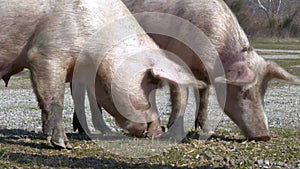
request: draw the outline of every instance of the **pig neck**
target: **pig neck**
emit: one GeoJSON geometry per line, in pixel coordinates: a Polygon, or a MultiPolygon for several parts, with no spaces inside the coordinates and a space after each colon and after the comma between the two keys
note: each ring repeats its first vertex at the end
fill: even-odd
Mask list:
{"type": "Polygon", "coordinates": [[[132,13],[147,12],[159,12],[171,14],[182,18],[188,20],[193,24],[203,31],[208,37],[216,48],[223,63],[225,64],[229,64],[233,61],[238,61],[245,60],[242,55],[236,55],[241,51],[243,47],[249,47],[249,43],[247,38],[244,32],[238,23],[237,19],[228,7],[223,1],[215,0],[208,1],[204,0],[184,0],[186,1],[178,0],[150,0],[146,1],[136,0],[123,0],[123,1],[132,13]],[[230,58],[235,57],[237,58],[230,58]]]}
{"type": "Polygon", "coordinates": [[[223,1],[213,0],[206,3],[207,6],[202,7],[201,0],[199,1],[189,1],[193,4],[197,4],[196,8],[191,6],[185,9],[193,9],[189,15],[190,16],[199,16],[196,18],[203,18],[202,21],[192,20],[193,24],[198,26],[208,37],[213,45],[215,46],[221,60],[225,69],[230,67],[233,64],[237,62],[248,60],[247,55],[245,55],[241,52],[244,47],[249,47],[250,45],[247,37],[245,33],[239,24],[235,16],[231,11],[227,5],[223,1]],[[215,6],[212,10],[211,6],[215,6]],[[204,8],[200,10],[198,8],[204,8]],[[202,15],[209,15],[205,16],[202,15]]]}

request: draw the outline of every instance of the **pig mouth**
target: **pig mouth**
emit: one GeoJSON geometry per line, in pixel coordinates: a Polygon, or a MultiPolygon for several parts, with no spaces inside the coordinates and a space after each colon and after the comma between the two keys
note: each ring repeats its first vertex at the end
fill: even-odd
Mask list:
{"type": "Polygon", "coordinates": [[[251,141],[253,140],[256,141],[268,141],[272,138],[268,135],[264,135],[262,136],[258,136],[247,138],[251,141]]]}
{"type": "Polygon", "coordinates": [[[148,129],[143,132],[142,137],[143,138],[158,138],[162,136],[164,132],[164,128],[163,127],[159,127],[159,128],[152,130],[154,129],[150,129],[150,124],[152,123],[148,123],[148,129]]]}
{"type": "Polygon", "coordinates": [[[225,112],[229,117],[239,128],[242,134],[250,141],[267,141],[271,139],[270,135],[269,134],[269,129],[268,131],[267,127],[262,127],[258,128],[255,130],[253,130],[255,126],[256,127],[258,126],[252,125],[250,126],[245,124],[248,122],[243,122],[239,120],[238,119],[231,116],[226,112],[225,112]]]}
{"type": "Polygon", "coordinates": [[[163,132],[159,132],[151,133],[147,130],[143,133],[143,137],[141,138],[158,138],[162,136],[163,134],[163,132]]]}
{"type": "Polygon", "coordinates": [[[262,133],[260,134],[255,134],[245,133],[244,131],[242,132],[245,137],[250,141],[259,141],[257,142],[262,141],[269,141],[271,138],[268,132],[267,130],[267,132],[263,132],[263,135],[262,133]]]}

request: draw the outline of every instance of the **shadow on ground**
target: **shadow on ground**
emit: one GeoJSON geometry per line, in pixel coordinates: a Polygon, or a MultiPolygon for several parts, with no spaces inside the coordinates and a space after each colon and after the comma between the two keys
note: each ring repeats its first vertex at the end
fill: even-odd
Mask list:
{"type": "MultiPolygon", "coordinates": [[[[142,163],[136,164],[132,164],[124,162],[120,162],[110,158],[103,158],[99,159],[95,157],[78,158],[74,157],[70,157],[63,155],[56,155],[52,156],[44,155],[36,155],[21,153],[0,153],[0,156],[9,160],[22,166],[43,167],[65,168],[63,167],[72,168],[117,168],[129,168],[142,169],[146,168],[165,169],[193,169],[188,167],[176,167],[164,165],[156,164],[142,163]]],[[[201,166],[196,168],[203,169],[211,169],[215,167],[208,166],[201,166]]],[[[219,167],[219,169],[225,169],[228,167],[219,167]]]]}
{"type": "MultiPolygon", "coordinates": [[[[170,169],[189,169],[189,167],[176,167],[168,165],[154,164],[150,164],[146,162],[138,163],[130,163],[117,160],[113,158],[101,158],[92,156],[90,157],[77,157],[76,153],[68,152],[61,151],[59,155],[54,155],[50,153],[46,153],[50,150],[53,150],[53,148],[45,143],[47,141],[41,141],[45,139],[43,134],[17,129],[0,129],[0,144],[5,145],[16,148],[11,152],[7,152],[5,148],[1,150],[1,146],[0,146],[0,166],[11,167],[11,165],[15,165],[25,167],[29,167],[38,168],[42,167],[65,168],[114,168],[147,168],[170,169]],[[24,146],[31,149],[30,153],[18,150],[17,146],[24,146]],[[8,166],[5,165],[8,160],[8,166]],[[6,161],[3,165],[1,163],[6,161]]],[[[86,140],[86,137],[82,138],[80,135],[72,133],[68,135],[70,139],[86,140]]],[[[210,169],[215,167],[209,166],[200,166],[199,169],[210,169]]],[[[148,159],[142,160],[140,161],[145,161],[148,159]]],[[[223,168],[228,168],[226,167],[220,167],[223,168]]]]}
{"type": "Polygon", "coordinates": [[[244,138],[232,138],[226,135],[220,135],[214,134],[210,135],[200,134],[199,132],[195,131],[190,131],[187,135],[183,140],[182,142],[185,143],[189,143],[191,141],[196,139],[197,140],[220,140],[228,142],[234,142],[241,143],[248,140],[244,138]]]}

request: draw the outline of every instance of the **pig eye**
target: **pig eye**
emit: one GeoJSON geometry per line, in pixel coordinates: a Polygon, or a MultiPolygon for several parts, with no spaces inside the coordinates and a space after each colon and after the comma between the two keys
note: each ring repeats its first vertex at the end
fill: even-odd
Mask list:
{"type": "Polygon", "coordinates": [[[250,92],[251,91],[247,90],[243,93],[243,99],[246,99],[250,97],[250,92]]]}

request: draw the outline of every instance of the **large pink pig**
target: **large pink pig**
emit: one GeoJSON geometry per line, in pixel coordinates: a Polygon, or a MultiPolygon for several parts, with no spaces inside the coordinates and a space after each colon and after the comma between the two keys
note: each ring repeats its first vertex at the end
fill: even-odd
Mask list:
{"type": "MultiPolygon", "coordinates": [[[[218,100],[222,106],[225,101],[224,111],[239,127],[243,132],[247,138],[257,140],[270,140],[267,118],[263,108],[263,99],[267,88],[268,82],[274,79],[292,82],[297,81],[296,77],[290,74],[282,68],[273,62],[267,61],[260,57],[250,45],[246,35],[234,15],[223,0],[166,0],[162,1],[154,0],[122,0],[132,13],[151,12],[157,12],[170,14],[185,19],[196,26],[203,31],[218,52],[220,58],[225,71],[225,76],[215,76],[213,81],[209,81],[208,75],[204,65],[211,65],[215,64],[198,59],[208,57],[206,56],[198,56],[186,46],[174,39],[159,35],[153,35],[154,41],[162,48],[177,54],[190,68],[196,77],[204,81],[208,84],[213,84],[218,89],[220,85],[227,83],[227,91],[226,100],[223,100],[223,92],[217,91],[218,100]]],[[[205,123],[207,118],[207,111],[209,91],[209,86],[204,89],[199,89],[200,99],[200,107],[195,124],[196,126],[205,127],[205,123]]],[[[141,17],[138,21],[146,31],[149,23],[145,18],[141,17]]],[[[173,92],[173,105],[176,105],[177,97],[176,92],[173,92]]],[[[173,25],[169,25],[171,31],[173,25]]],[[[172,124],[172,120],[168,123],[172,124]]]]}
{"type": "Polygon", "coordinates": [[[43,131],[54,146],[61,148],[70,148],[71,146],[64,131],[62,118],[65,83],[78,80],[72,79],[75,65],[80,64],[93,65],[100,55],[103,56],[98,69],[95,70],[95,78],[93,82],[95,84],[97,101],[101,102],[104,108],[115,117],[120,126],[126,129],[133,135],[141,136],[148,131],[150,135],[156,136],[161,134],[161,130],[155,107],[150,105],[149,95],[162,79],[185,85],[195,85],[199,84],[181,67],[166,58],[156,45],[139,26],[137,22],[131,17],[121,29],[113,30],[92,43],[98,46],[90,48],[92,35],[100,31],[106,25],[126,16],[130,17],[130,13],[120,0],[68,0],[64,1],[46,0],[0,0],[0,76],[7,84],[10,77],[26,68],[30,70],[33,87],[42,112],[43,131]],[[117,101],[122,107],[122,104],[130,103],[130,109],[123,108],[119,110],[134,110],[134,112],[119,112],[114,103],[117,101]],[[113,82],[126,82],[129,73],[136,76],[131,77],[131,82],[126,87],[113,82]],[[118,69],[122,63],[129,64],[126,69],[118,69]],[[111,86],[115,87],[114,93],[116,97],[112,99],[111,86]],[[135,72],[134,65],[142,65],[139,70],[135,72]],[[106,51],[103,44],[111,44],[110,48],[106,51]],[[125,38],[120,35],[131,32],[130,36],[125,38]],[[141,58],[136,58],[132,56],[141,56],[141,58]],[[141,111],[143,114],[134,114],[141,111]],[[130,101],[126,100],[129,95],[130,101]],[[123,61],[134,61],[127,63],[123,61]],[[162,65],[167,65],[168,69],[162,65]],[[80,51],[88,51],[87,53],[80,51]]]}

